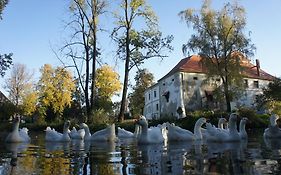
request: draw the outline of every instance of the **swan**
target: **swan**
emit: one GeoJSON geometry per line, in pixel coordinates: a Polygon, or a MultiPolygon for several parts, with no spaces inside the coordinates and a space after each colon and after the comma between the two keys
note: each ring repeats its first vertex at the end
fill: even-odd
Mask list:
{"type": "Polygon", "coordinates": [[[137,137],[140,132],[140,126],[136,124],[135,125],[135,129],[134,133],[124,129],[120,127],[116,128],[118,129],[117,133],[118,131],[118,138],[133,138],[137,137]]]}
{"type": "Polygon", "coordinates": [[[168,129],[168,133],[167,135],[169,143],[171,141],[191,141],[195,139],[194,134],[190,131],[182,128],[173,124],[168,123],[167,125],[168,129]]]}
{"type": "Polygon", "coordinates": [[[6,138],[6,140],[5,141],[9,143],[22,142],[29,142],[30,140],[30,138],[28,134],[28,129],[26,128],[19,129],[20,120],[20,116],[16,116],[13,123],[13,128],[12,132],[10,132],[6,138]]]}
{"type": "MultiPolygon", "coordinates": [[[[228,132],[228,123],[226,119],[221,117],[218,121],[218,127],[216,129],[220,130],[224,132],[228,132]]],[[[207,129],[201,128],[201,133],[202,131],[203,138],[207,138],[209,136],[207,132],[207,129]]],[[[215,127],[209,124],[206,124],[206,126],[209,125],[208,127],[210,128],[211,126],[215,128],[215,127]]]]}
{"type": "Polygon", "coordinates": [[[264,130],[264,132],[263,136],[267,138],[281,138],[281,131],[277,124],[277,120],[279,119],[279,116],[275,114],[272,114],[269,119],[270,121],[269,127],[264,130]]]}
{"type": "Polygon", "coordinates": [[[60,133],[56,131],[57,130],[51,128],[48,126],[45,131],[46,132],[45,137],[45,141],[54,142],[69,142],[71,139],[68,132],[70,124],[70,121],[68,120],[64,123],[63,132],[64,133],[60,133]]]}
{"type": "Polygon", "coordinates": [[[81,123],[80,126],[81,129],[82,127],[85,131],[84,141],[116,141],[117,139],[116,135],[115,134],[115,124],[110,125],[103,129],[98,131],[93,134],[92,135],[87,124],[83,123],[81,123]]]}
{"type": "Polygon", "coordinates": [[[165,141],[169,140],[168,139],[168,129],[167,128],[168,122],[165,123],[156,125],[158,126],[156,127],[159,127],[161,130],[161,132],[165,141]]]}
{"type": "Polygon", "coordinates": [[[248,137],[245,127],[248,120],[248,119],[244,117],[240,120],[239,129],[239,135],[241,139],[247,139],[248,137]]]}
{"type": "Polygon", "coordinates": [[[71,139],[76,139],[80,140],[84,139],[85,134],[85,130],[83,129],[79,129],[77,132],[77,130],[74,126],[73,128],[69,133],[71,139]]]}
{"type": "Polygon", "coordinates": [[[220,142],[225,142],[240,141],[240,137],[237,128],[237,123],[236,125],[237,119],[237,114],[235,113],[231,113],[229,119],[229,128],[228,130],[224,130],[218,129],[217,128],[213,126],[209,123],[206,124],[207,132],[207,133],[206,137],[207,141],[220,142]]]}
{"type": "Polygon", "coordinates": [[[224,118],[220,118],[218,122],[218,128],[221,129],[227,129],[227,120],[224,118]]]}
{"type": "Polygon", "coordinates": [[[167,125],[168,127],[168,141],[187,141],[198,140],[202,139],[202,132],[201,128],[204,123],[206,123],[206,119],[204,118],[199,118],[196,122],[194,128],[194,133],[193,133],[190,131],[182,128],[178,126],[173,125],[168,123],[167,125]]]}
{"type": "Polygon", "coordinates": [[[162,134],[162,131],[160,127],[150,127],[148,130],[148,123],[145,117],[144,116],[140,116],[136,123],[137,124],[141,126],[141,132],[140,134],[137,138],[138,143],[143,144],[149,144],[160,143],[164,143],[164,138],[162,134]]]}

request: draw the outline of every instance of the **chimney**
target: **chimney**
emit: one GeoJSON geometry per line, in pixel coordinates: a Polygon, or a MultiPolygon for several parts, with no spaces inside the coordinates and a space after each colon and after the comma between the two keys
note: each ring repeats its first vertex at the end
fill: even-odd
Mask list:
{"type": "Polygon", "coordinates": [[[256,59],[256,65],[257,71],[257,75],[260,76],[260,63],[258,59],[256,59]]]}

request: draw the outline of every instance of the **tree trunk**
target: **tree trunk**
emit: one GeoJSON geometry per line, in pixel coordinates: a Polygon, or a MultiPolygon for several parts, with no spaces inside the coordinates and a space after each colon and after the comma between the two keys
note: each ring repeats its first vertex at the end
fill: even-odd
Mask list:
{"type": "Polygon", "coordinates": [[[229,94],[228,85],[226,82],[224,85],[225,100],[226,102],[227,112],[231,112],[231,103],[230,105],[231,100],[229,94]]]}
{"type": "Polygon", "coordinates": [[[127,12],[128,7],[128,3],[129,2],[125,1],[125,14],[127,26],[126,29],[126,52],[125,69],[124,77],[123,90],[121,104],[119,116],[118,117],[118,121],[121,122],[124,120],[125,107],[126,103],[127,93],[128,86],[129,72],[130,54],[130,35],[129,37],[130,29],[130,22],[128,18],[128,10],[127,12]]]}
{"type": "Polygon", "coordinates": [[[91,109],[90,103],[89,100],[89,51],[90,50],[86,49],[86,71],[85,86],[85,94],[86,110],[86,116],[85,121],[86,123],[90,115],[91,109]]]}
{"type": "Polygon", "coordinates": [[[96,0],[92,0],[92,19],[93,23],[92,27],[93,37],[93,43],[92,60],[92,72],[91,95],[90,101],[91,109],[89,110],[93,110],[94,108],[95,90],[95,86],[96,70],[96,66],[97,48],[97,34],[96,36],[97,31],[97,27],[96,20],[97,16],[96,11],[97,11],[96,6],[97,8],[97,4],[96,0]]]}

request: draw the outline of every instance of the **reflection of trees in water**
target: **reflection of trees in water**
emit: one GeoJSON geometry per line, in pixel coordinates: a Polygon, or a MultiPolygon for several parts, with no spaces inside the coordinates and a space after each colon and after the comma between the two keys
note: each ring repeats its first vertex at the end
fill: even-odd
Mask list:
{"type": "Polygon", "coordinates": [[[206,171],[210,173],[215,172],[219,173],[223,173],[227,172],[231,174],[247,174],[249,168],[246,168],[251,164],[247,163],[245,156],[245,152],[247,147],[247,141],[242,141],[240,142],[218,143],[208,143],[207,146],[208,151],[207,155],[208,163],[208,168],[206,171]]]}
{"type": "Polygon", "coordinates": [[[143,145],[138,145],[137,150],[138,148],[138,154],[139,158],[137,163],[138,165],[135,169],[135,173],[138,174],[144,174],[142,175],[149,174],[163,174],[164,170],[164,165],[165,167],[164,161],[165,163],[165,158],[163,154],[163,144],[145,144],[143,145]]]}
{"type": "Polygon", "coordinates": [[[106,142],[102,143],[92,143],[80,141],[72,141],[68,143],[48,143],[42,142],[41,146],[20,143],[18,144],[3,144],[3,150],[9,152],[3,160],[6,164],[7,170],[5,174],[40,174],[44,175],[69,174],[106,174],[110,175],[117,174],[166,174],[170,175],[175,174],[249,174],[281,174],[281,139],[273,139],[269,140],[251,142],[247,148],[247,142],[235,143],[222,143],[180,142],[170,143],[166,146],[162,144],[142,145],[138,145],[134,142],[120,141],[116,143],[110,143],[106,142]],[[6,161],[11,159],[11,163],[6,161]]]}
{"type": "Polygon", "coordinates": [[[88,155],[89,157],[89,164],[90,174],[95,174],[99,175],[100,174],[113,175],[115,174],[114,167],[114,163],[115,163],[113,159],[115,156],[114,154],[116,153],[115,150],[116,143],[114,142],[92,142],[91,145],[90,151],[88,155]]]}

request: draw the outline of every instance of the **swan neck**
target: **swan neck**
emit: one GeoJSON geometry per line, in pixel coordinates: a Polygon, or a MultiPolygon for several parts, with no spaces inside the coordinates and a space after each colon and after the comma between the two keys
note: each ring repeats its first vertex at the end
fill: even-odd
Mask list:
{"type": "Polygon", "coordinates": [[[224,127],[224,123],[220,121],[219,120],[218,127],[218,128],[223,129],[224,127]]]}
{"type": "Polygon", "coordinates": [[[90,127],[84,127],[85,133],[86,136],[91,135],[89,128],[90,127]]]}
{"type": "Polygon", "coordinates": [[[18,121],[16,122],[15,123],[13,129],[13,131],[18,131],[19,129],[19,121],[18,121]]]}
{"type": "Polygon", "coordinates": [[[135,124],[135,127],[134,134],[137,135],[140,133],[140,129],[139,125],[135,124]]]}
{"type": "Polygon", "coordinates": [[[237,131],[237,128],[236,121],[230,120],[229,125],[229,130],[232,131],[237,131]]]}
{"type": "Polygon", "coordinates": [[[276,126],[277,124],[277,122],[278,118],[272,117],[270,119],[271,126],[276,126]]]}
{"type": "Polygon", "coordinates": [[[240,122],[239,128],[239,132],[242,132],[246,131],[245,128],[245,123],[244,122],[240,122]]]}
{"type": "Polygon", "coordinates": [[[63,133],[68,133],[69,127],[66,126],[65,128],[64,126],[63,133]]]}
{"type": "Polygon", "coordinates": [[[149,126],[146,125],[142,126],[142,133],[141,131],[142,135],[147,135],[148,131],[148,127],[149,126]]]}
{"type": "Polygon", "coordinates": [[[202,139],[202,135],[201,128],[202,124],[200,122],[196,122],[194,129],[194,134],[197,139],[202,139]]]}

